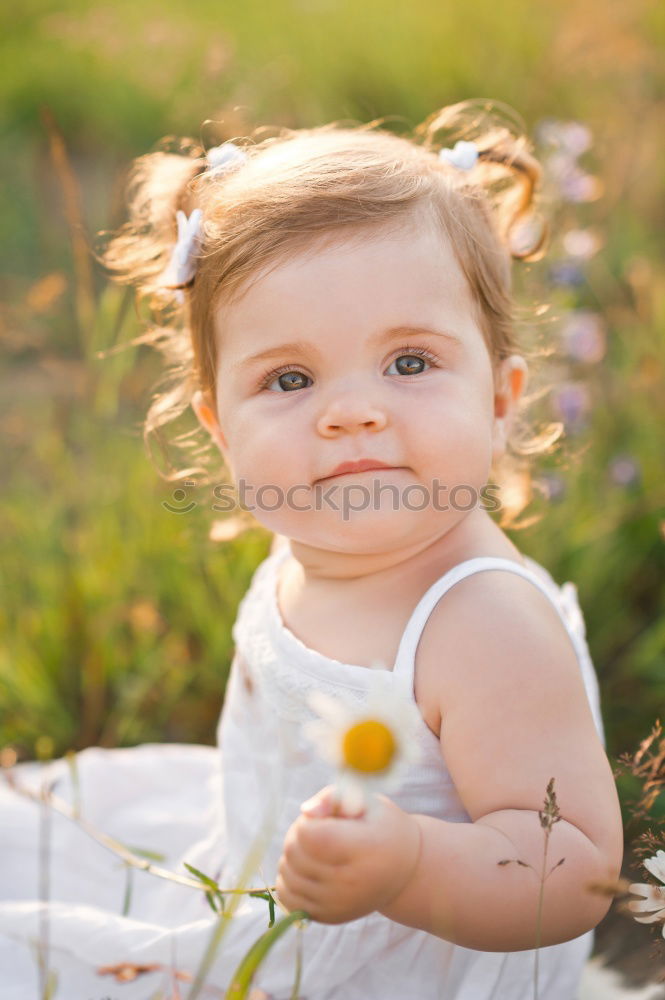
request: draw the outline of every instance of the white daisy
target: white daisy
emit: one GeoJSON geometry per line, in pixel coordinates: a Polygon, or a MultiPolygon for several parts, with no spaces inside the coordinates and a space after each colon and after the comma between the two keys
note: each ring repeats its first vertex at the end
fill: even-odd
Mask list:
{"type": "Polygon", "coordinates": [[[308,696],[309,707],[321,718],[304,725],[305,735],[318,749],[322,757],[337,769],[336,786],[340,805],[346,814],[362,813],[371,803],[371,793],[396,788],[401,784],[408,766],[418,760],[420,755],[416,737],[420,715],[409,691],[377,662],[372,664],[367,702],[361,704],[353,703],[315,691],[308,696]]]}
{"type": "Polygon", "coordinates": [[[629,891],[643,898],[628,902],[628,907],[633,913],[635,920],[641,923],[651,923],[663,920],[663,934],[665,938],[665,851],[659,850],[656,855],[645,860],[643,864],[647,871],[661,882],[664,886],[658,886],[651,884],[630,884],[629,891]]]}

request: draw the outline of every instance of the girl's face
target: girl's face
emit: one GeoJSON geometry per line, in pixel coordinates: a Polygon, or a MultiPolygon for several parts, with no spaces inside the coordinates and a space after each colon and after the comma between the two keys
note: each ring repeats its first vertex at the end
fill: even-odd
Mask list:
{"type": "MultiPolygon", "coordinates": [[[[257,279],[238,299],[217,309],[218,363],[216,415],[202,416],[200,401],[194,406],[227,458],[243,505],[271,530],[308,545],[337,551],[374,553],[438,538],[481,507],[493,456],[502,449],[506,397],[496,397],[492,366],[466,281],[450,245],[439,232],[413,226],[394,232],[368,232],[366,236],[300,253],[257,279]],[[384,464],[387,468],[339,472],[340,464],[363,462],[384,464]]],[[[513,397],[520,395],[523,361],[512,358],[507,375],[513,397]]]]}

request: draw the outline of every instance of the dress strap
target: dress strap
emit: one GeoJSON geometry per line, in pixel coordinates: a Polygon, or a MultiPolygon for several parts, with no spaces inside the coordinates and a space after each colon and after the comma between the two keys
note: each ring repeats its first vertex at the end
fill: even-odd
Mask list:
{"type": "Polygon", "coordinates": [[[427,590],[416,606],[405,628],[399,645],[393,673],[409,684],[412,690],[416,651],[425,625],[435,606],[447,591],[460,581],[478,572],[486,570],[508,570],[532,582],[550,601],[559,615],[569,635],[570,631],[564,614],[550,587],[532,570],[512,560],[499,557],[476,557],[460,563],[447,572],[427,590]]]}

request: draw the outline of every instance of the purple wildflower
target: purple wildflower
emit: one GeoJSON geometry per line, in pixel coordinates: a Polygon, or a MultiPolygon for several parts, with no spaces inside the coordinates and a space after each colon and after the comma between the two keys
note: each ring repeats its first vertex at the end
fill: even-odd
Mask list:
{"type": "Polygon", "coordinates": [[[574,260],[568,259],[563,259],[552,263],[549,269],[549,273],[550,279],[554,285],[569,287],[578,287],[584,284],[585,278],[584,272],[574,260]]]}
{"type": "Polygon", "coordinates": [[[628,454],[622,454],[614,457],[609,464],[609,473],[611,481],[618,486],[627,487],[636,484],[640,478],[640,470],[639,465],[635,459],[628,454]]]}
{"type": "Polygon", "coordinates": [[[555,503],[560,502],[565,497],[566,489],[566,484],[562,477],[553,473],[544,473],[537,478],[536,485],[548,501],[555,503]]]}
{"type": "Polygon", "coordinates": [[[562,338],[564,349],[569,357],[576,361],[586,363],[597,363],[604,357],[606,349],[606,337],[604,324],[600,315],[589,310],[573,310],[566,317],[562,330],[562,338]]]}
{"type": "Polygon", "coordinates": [[[562,419],[567,429],[574,431],[582,428],[587,423],[586,419],[591,407],[591,399],[589,389],[585,384],[578,382],[568,382],[562,384],[556,391],[553,398],[553,404],[556,415],[562,419]]]}

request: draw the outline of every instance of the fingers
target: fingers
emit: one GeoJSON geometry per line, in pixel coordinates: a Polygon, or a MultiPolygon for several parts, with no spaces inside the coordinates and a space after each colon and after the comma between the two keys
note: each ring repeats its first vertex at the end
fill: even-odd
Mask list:
{"type": "Polygon", "coordinates": [[[326,786],[309,799],[302,803],[300,807],[301,813],[306,816],[311,818],[315,817],[320,818],[332,816],[338,814],[338,805],[336,792],[333,786],[326,786]]]}
{"type": "Polygon", "coordinates": [[[311,915],[312,910],[317,909],[316,898],[316,884],[310,880],[290,870],[283,870],[281,864],[276,883],[276,893],[279,901],[290,913],[300,908],[311,915]]]}
{"type": "Polygon", "coordinates": [[[339,798],[339,794],[335,786],[326,786],[309,799],[301,804],[301,813],[310,818],[340,817],[349,819],[362,817],[365,813],[364,804],[359,803],[356,809],[344,808],[339,798]]]}
{"type": "Polygon", "coordinates": [[[285,843],[279,863],[278,871],[286,877],[296,876],[303,879],[307,879],[313,883],[321,882],[329,870],[329,866],[325,865],[304,853],[296,842],[285,843]]]}
{"type": "Polygon", "coordinates": [[[349,845],[354,839],[348,835],[355,830],[348,831],[347,824],[355,826],[355,821],[332,818],[311,819],[301,815],[289,829],[284,842],[283,852],[297,863],[299,854],[307,856],[319,867],[328,868],[347,863],[350,857],[349,845]]]}

